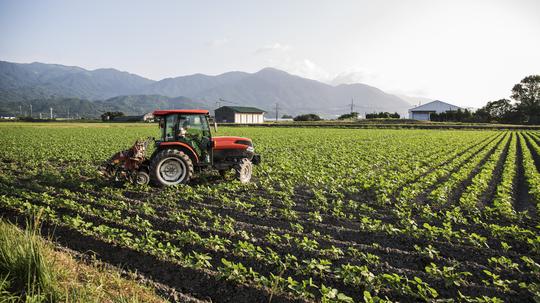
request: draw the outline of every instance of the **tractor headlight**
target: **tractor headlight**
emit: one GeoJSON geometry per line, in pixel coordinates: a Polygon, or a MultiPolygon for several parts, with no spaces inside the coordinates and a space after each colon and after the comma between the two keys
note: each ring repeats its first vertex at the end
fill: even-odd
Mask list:
{"type": "Polygon", "coordinates": [[[253,146],[249,146],[245,149],[249,152],[254,152],[254,147],[253,146]]]}

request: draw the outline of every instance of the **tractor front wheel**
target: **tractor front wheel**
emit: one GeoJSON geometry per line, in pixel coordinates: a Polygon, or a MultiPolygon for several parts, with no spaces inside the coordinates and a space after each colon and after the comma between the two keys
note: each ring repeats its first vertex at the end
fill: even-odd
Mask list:
{"type": "Polygon", "coordinates": [[[234,166],[235,171],[236,175],[236,179],[240,181],[242,183],[247,183],[251,180],[252,172],[252,163],[249,159],[245,158],[242,158],[239,163],[234,166]]]}
{"type": "Polygon", "coordinates": [[[165,186],[188,183],[193,174],[193,164],[190,158],[183,151],[175,149],[165,149],[156,154],[151,161],[150,170],[154,183],[159,186],[165,186]]]}
{"type": "Polygon", "coordinates": [[[134,177],[134,183],[137,185],[145,185],[149,184],[150,180],[150,178],[149,174],[145,171],[141,170],[142,171],[137,171],[137,172],[134,177]]]}

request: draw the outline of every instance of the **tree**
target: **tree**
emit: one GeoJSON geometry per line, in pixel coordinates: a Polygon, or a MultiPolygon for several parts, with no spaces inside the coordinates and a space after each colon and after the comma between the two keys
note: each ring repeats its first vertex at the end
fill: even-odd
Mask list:
{"type": "Polygon", "coordinates": [[[366,114],[366,119],[382,118],[385,119],[391,118],[398,119],[400,118],[400,116],[397,112],[393,113],[385,112],[378,112],[380,113],[376,113],[366,114]]]}
{"type": "Polygon", "coordinates": [[[286,114],[285,114],[280,118],[285,119],[293,119],[293,116],[286,114]]]}
{"type": "Polygon", "coordinates": [[[474,113],[473,117],[472,122],[482,122],[489,123],[493,122],[512,123],[519,123],[523,120],[523,114],[517,110],[516,106],[513,105],[510,100],[506,99],[500,99],[500,100],[488,102],[485,106],[479,109],[474,113]]]}
{"type": "Polygon", "coordinates": [[[344,114],[339,117],[338,116],[338,120],[345,120],[350,119],[357,120],[358,118],[358,114],[359,116],[358,112],[351,112],[353,113],[345,114],[344,114]]]}
{"type": "Polygon", "coordinates": [[[101,115],[102,122],[103,121],[109,121],[115,119],[113,118],[124,116],[124,113],[122,112],[106,112],[101,115]]]}
{"type": "Polygon", "coordinates": [[[516,107],[518,111],[522,112],[525,118],[524,122],[532,124],[540,124],[540,75],[532,75],[526,77],[519,83],[514,86],[512,90],[512,98],[518,102],[516,107]]]}
{"type": "Polygon", "coordinates": [[[500,99],[500,100],[488,102],[485,108],[486,111],[490,116],[491,117],[500,122],[501,121],[514,109],[514,107],[510,102],[510,100],[506,99],[500,99]]]}
{"type": "Polygon", "coordinates": [[[295,117],[293,120],[296,121],[318,121],[322,120],[318,115],[314,114],[303,114],[305,115],[300,115],[295,117]]]}
{"type": "Polygon", "coordinates": [[[434,113],[430,114],[430,120],[432,121],[443,122],[471,122],[473,119],[472,112],[466,109],[464,110],[459,109],[456,111],[452,110],[440,113],[434,113]]]}

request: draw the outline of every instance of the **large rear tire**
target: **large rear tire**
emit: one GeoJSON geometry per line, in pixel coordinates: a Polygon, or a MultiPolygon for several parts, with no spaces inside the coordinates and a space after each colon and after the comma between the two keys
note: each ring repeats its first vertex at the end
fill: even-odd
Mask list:
{"type": "Polygon", "coordinates": [[[156,154],[151,161],[150,170],[152,180],[155,185],[160,186],[166,186],[187,183],[193,175],[193,164],[190,158],[183,151],[176,149],[164,149],[156,154]]]}
{"type": "Polygon", "coordinates": [[[252,169],[252,163],[249,159],[245,158],[242,158],[239,163],[234,166],[235,171],[236,175],[236,179],[242,183],[248,183],[251,179],[253,167],[252,169]]]}

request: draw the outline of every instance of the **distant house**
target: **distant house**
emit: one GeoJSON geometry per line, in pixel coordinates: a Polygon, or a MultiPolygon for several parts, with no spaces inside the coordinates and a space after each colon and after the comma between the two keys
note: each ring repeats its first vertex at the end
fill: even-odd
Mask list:
{"type": "Polygon", "coordinates": [[[217,122],[222,123],[236,123],[245,124],[264,123],[264,115],[265,111],[254,107],[232,106],[224,106],[215,110],[215,118],[217,122]]]}
{"type": "Polygon", "coordinates": [[[112,122],[152,122],[154,118],[153,113],[150,112],[143,115],[133,116],[124,116],[116,117],[112,119],[112,122]]]}
{"type": "Polygon", "coordinates": [[[463,108],[448,103],[437,100],[430,102],[423,105],[418,106],[409,110],[409,118],[416,120],[422,120],[429,121],[431,113],[443,113],[447,111],[456,111],[463,108]]]}
{"type": "Polygon", "coordinates": [[[154,121],[154,117],[153,112],[151,112],[144,114],[142,117],[142,121],[147,122],[152,122],[154,121]]]}

